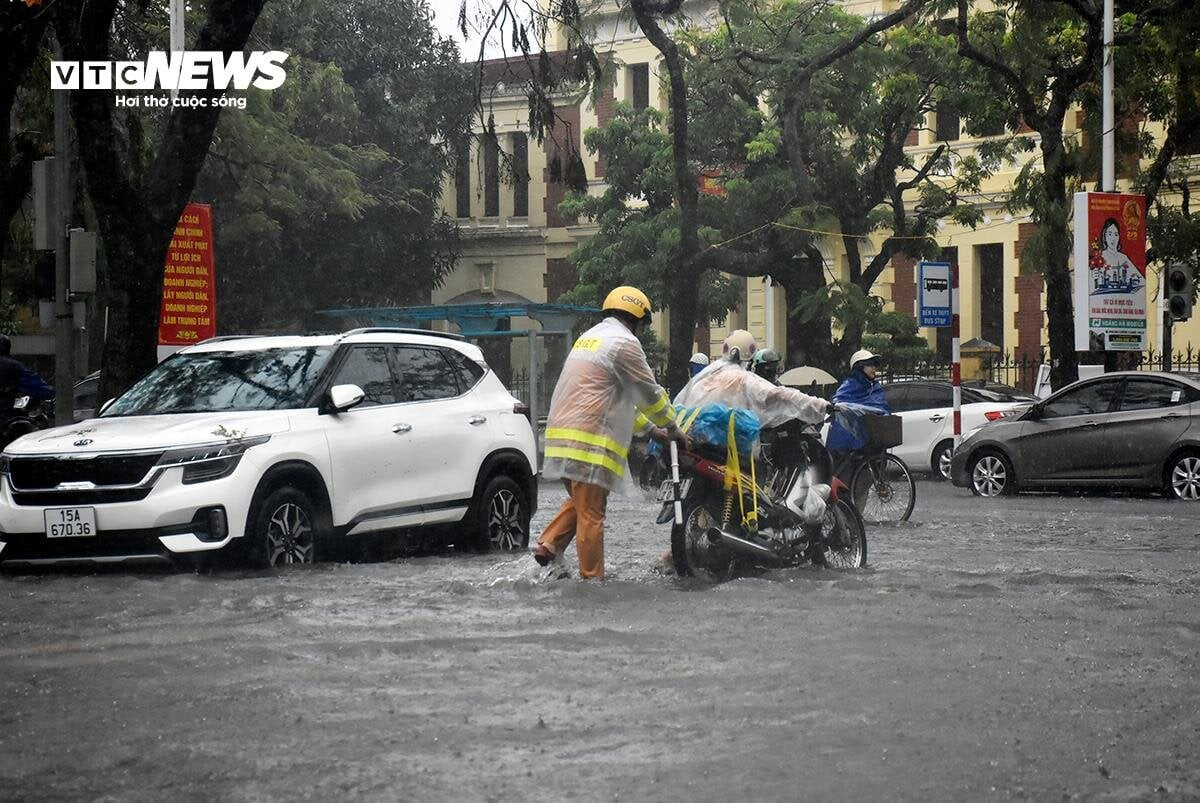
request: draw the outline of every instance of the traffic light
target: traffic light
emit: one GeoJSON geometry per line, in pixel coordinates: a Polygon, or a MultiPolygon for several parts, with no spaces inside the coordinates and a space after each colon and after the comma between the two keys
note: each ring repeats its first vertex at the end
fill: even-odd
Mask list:
{"type": "Polygon", "coordinates": [[[1194,281],[1192,270],[1189,265],[1174,264],[1169,267],[1167,275],[1168,309],[1173,321],[1186,321],[1191,317],[1193,305],[1194,281]]]}

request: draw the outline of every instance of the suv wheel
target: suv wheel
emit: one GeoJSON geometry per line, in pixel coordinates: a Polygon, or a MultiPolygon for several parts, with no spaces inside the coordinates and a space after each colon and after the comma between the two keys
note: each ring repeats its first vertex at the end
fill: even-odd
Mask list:
{"type": "Polygon", "coordinates": [[[291,486],[283,486],[270,493],[257,507],[249,533],[250,563],[259,568],[272,568],[283,565],[314,562],[316,545],[316,508],[305,494],[291,486]]]}
{"type": "Polygon", "coordinates": [[[475,512],[473,544],[481,551],[511,551],[528,548],[530,513],[525,496],[520,487],[511,477],[501,475],[494,477],[488,482],[479,498],[479,506],[475,512]]]}

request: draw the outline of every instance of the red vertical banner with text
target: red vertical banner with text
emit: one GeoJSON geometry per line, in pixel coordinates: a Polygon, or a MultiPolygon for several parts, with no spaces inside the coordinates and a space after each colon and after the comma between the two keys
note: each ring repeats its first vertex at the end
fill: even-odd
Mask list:
{"type": "Polygon", "coordinates": [[[215,288],[215,275],[211,205],[190,203],[185,208],[173,235],[166,257],[159,330],[159,344],[167,346],[187,345],[213,337],[216,333],[215,288]]]}

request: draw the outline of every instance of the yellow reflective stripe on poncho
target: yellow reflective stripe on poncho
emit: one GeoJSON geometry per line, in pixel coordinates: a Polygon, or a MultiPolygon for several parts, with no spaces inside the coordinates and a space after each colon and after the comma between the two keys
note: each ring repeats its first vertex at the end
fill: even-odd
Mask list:
{"type": "Polygon", "coordinates": [[[619,477],[624,476],[624,465],[605,455],[599,454],[575,448],[558,446],[551,446],[546,448],[544,453],[546,458],[562,458],[575,460],[593,465],[601,466],[611,471],[619,477]]]}
{"type": "Polygon", "coordinates": [[[548,440],[571,440],[603,448],[618,456],[623,460],[627,458],[628,449],[623,447],[611,438],[581,430],[566,428],[547,428],[545,435],[548,440]]]}
{"type": "Polygon", "coordinates": [[[670,406],[669,400],[664,392],[662,393],[656,402],[648,406],[641,408],[641,412],[658,426],[667,426],[674,420],[674,411],[670,406]]]}

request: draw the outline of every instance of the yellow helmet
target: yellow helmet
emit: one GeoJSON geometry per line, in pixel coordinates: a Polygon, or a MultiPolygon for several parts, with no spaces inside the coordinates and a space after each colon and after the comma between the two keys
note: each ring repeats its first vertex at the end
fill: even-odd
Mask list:
{"type": "Polygon", "coordinates": [[[631,286],[621,286],[612,290],[605,299],[602,307],[603,311],[619,311],[627,313],[637,320],[644,320],[648,323],[651,317],[651,303],[648,297],[640,290],[631,286]]]}

